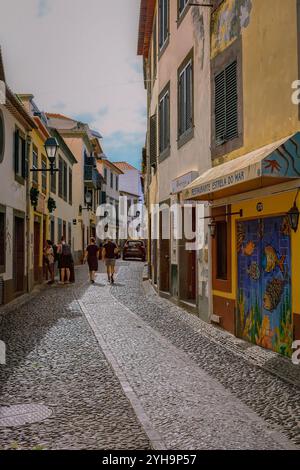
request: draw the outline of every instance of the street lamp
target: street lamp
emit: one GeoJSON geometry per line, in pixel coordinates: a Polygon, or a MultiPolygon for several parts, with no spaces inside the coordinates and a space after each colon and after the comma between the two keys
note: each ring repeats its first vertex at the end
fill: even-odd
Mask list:
{"type": "Polygon", "coordinates": [[[50,164],[50,165],[54,165],[56,157],[56,154],[59,147],[59,145],[56,139],[57,138],[51,137],[47,139],[44,145],[48,160],[49,160],[50,164]]]}
{"type": "Polygon", "coordinates": [[[55,160],[57,151],[59,147],[59,145],[55,137],[49,137],[45,142],[44,146],[48,160],[50,164],[50,169],[41,169],[33,168],[29,170],[32,172],[37,172],[42,171],[42,172],[46,171],[50,171],[51,176],[55,174],[54,173],[59,171],[59,170],[55,168],[55,160]]]}
{"type": "Polygon", "coordinates": [[[297,232],[299,221],[299,210],[296,204],[296,202],[295,200],[293,207],[289,210],[287,214],[288,216],[290,226],[294,232],[297,232]]]}
{"type": "Polygon", "coordinates": [[[82,210],[90,210],[92,207],[92,193],[90,191],[86,191],[84,197],[85,202],[86,206],[87,207],[82,207],[82,205],[79,206],[79,211],[81,214],[82,210]]]}

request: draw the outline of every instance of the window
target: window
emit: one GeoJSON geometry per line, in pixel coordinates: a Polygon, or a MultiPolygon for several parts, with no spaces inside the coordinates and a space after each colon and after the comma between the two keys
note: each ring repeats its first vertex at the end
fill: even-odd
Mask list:
{"type": "Polygon", "coordinates": [[[0,112],[0,164],[3,160],[4,156],[5,138],[5,131],[4,120],[3,115],[1,109],[0,112]]]}
{"type": "Polygon", "coordinates": [[[1,208],[0,210],[0,273],[6,272],[5,271],[5,260],[6,256],[5,243],[6,238],[5,229],[5,213],[1,211],[1,208]]]}
{"type": "Polygon", "coordinates": [[[62,235],[62,220],[60,219],[58,219],[58,242],[60,242],[62,235]]]}
{"type": "Polygon", "coordinates": [[[153,80],[155,80],[157,72],[157,20],[156,15],[154,19],[153,36],[153,80]]]}
{"type": "Polygon", "coordinates": [[[214,208],[212,210],[212,217],[214,218],[216,224],[215,231],[215,235],[212,239],[212,285],[215,290],[223,292],[231,292],[232,286],[231,253],[232,255],[231,238],[231,217],[225,214],[231,213],[231,205],[214,208]]]}
{"type": "Polygon", "coordinates": [[[27,171],[26,148],[26,144],[25,137],[23,137],[18,129],[15,131],[14,142],[14,159],[15,175],[20,178],[25,179],[27,171]]]}
{"type": "Polygon", "coordinates": [[[70,222],[68,222],[68,242],[70,246],[71,248],[72,246],[72,227],[70,222]]]}
{"type": "Polygon", "coordinates": [[[178,18],[180,18],[185,10],[186,7],[189,2],[187,1],[189,0],[178,0],[178,18]]]}
{"type": "Polygon", "coordinates": [[[180,137],[193,128],[193,74],[192,59],[190,58],[187,63],[185,63],[179,71],[178,84],[178,136],[180,137]]]}
{"type": "Polygon", "coordinates": [[[46,193],[47,187],[47,162],[46,157],[42,156],[42,192],[45,193],[46,193]]]}
{"type": "Polygon", "coordinates": [[[119,177],[120,176],[116,175],[116,189],[118,192],[119,188],[119,177]]]}
{"type": "Polygon", "coordinates": [[[50,176],[51,182],[51,191],[52,193],[56,193],[56,191],[57,177],[56,172],[54,172],[54,174],[50,176]]]}
{"type": "Polygon", "coordinates": [[[73,193],[72,188],[72,171],[70,167],[69,172],[69,204],[72,205],[72,197],[73,193]]]}
{"type": "Polygon", "coordinates": [[[59,197],[63,198],[63,161],[60,157],[59,160],[59,176],[58,191],[59,197]]]}
{"type": "Polygon", "coordinates": [[[222,71],[215,76],[215,131],[216,145],[221,145],[226,142],[234,139],[238,137],[238,102],[237,79],[237,61],[235,61],[229,65],[222,71]]]}
{"type": "Polygon", "coordinates": [[[112,189],[113,187],[113,176],[114,176],[112,172],[111,171],[110,178],[110,185],[112,189]]]}
{"type": "MultiPolygon", "coordinates": [[[[33,145],[32,158],[32,169],[38,169],[39,165],[38,164],[38,151],[36,147],[34,146],[33,145]]],[[[36,171],[34,172],[32,172],[32,179],[33,183],[38,184],[38,172],[36,171]]]]}
{"type": "Polygon", "coordinates": [[[169,35],[169,0],[160,0],[159,3],[159,49],[162,50],[162,49],[166,43],[169,35]]]}
{"type": "Polygon", "coordinates": [[[227,225],[226,221],[216,222],[216,244],[217,254],[216,258],[217,266],[216,275],[217,279],[227,280],[227,225]]]}
{"type": "Polygon", "coordinates": [[[156,167],[157,161],[157,116],[156,114],[150,117],[150,163],[151,167],[156,167]]]}
{"type": "Polygon", "coordinates": [[[66,202],[68,198],[68,168],[66,162],[63,162],[63,197],[66,202]]]}
{"type": "Polygon", "coordinates": [[[55,242],[55,222],[54,218],[51,218],[50,225],[50,234],[51,240],[54,244],[55,242]]]}
{"type": "Polygon", "coordinates": [[[170,144],[170,102],[169,89],[165,90],[160,97],[159,104],[159,150],[160,154],[169,148],[170,144]]]}
{"type": "Polygon", "coordinates": [[[108,172],[107,168],[106,167],[104,170],[104,177],[107,184],[108,172]]]}

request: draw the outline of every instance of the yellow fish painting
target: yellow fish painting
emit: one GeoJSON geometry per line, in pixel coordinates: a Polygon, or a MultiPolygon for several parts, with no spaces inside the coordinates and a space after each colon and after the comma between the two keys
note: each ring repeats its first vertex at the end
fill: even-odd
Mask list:
{"type": "Polygon", "coordinates": [[[286,257],[284,255],[279,259],[277,254],[274,248],[270,245],[265,247],[263,260],[262,261],[262,265],[266,272],[268,273],[273,272],[277,265],[278,266],[283,274],[284,271],[284,265],[285,259],[286,257]]]}
{"type": "Polygon", "coordinates": [[[252,256],[253,253],[255,249],[255,243],[253,241],[249,241],[243,249],[243,254],[247,256],[252,256]]]}

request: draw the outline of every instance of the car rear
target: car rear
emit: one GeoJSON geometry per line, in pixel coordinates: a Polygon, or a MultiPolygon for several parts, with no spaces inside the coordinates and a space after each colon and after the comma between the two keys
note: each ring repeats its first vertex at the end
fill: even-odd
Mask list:
{"type": "Polygon", "coordinates": [[[124,246],[123,251],[123,258],[124,260],[129,259],[139,259],[143,261],[145,261],[146,257],[146,251],[144,242],[139,240],[135,241],[136,240],[127,240],[124,246]]]}

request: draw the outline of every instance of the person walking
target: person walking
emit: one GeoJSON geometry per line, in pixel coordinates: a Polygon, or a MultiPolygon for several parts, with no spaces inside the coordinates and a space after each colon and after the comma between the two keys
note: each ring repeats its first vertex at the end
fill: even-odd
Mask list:
{"type": "Polygon", "coordinates": [[[48,240],[47,239],[44,253],[45,257],[45,261],[46,273],[50,272],[49,273],[50,275],[50,279],[48,282],[49,285],[54,283],[54,267],[55,259],[52,241],[48,240]]]}
{"type": "Polygon", "coordinates": [[[93,237],[90,239],[90,243],[87,247],[85,253],[84,262],[88,261],[87,262],[89,267],[89,271],[90,281],[93,285],[95,282],[95,275],[98,270],[98,256],[99,248],[96,244],[96,241],[93,237]]]}
{"type": "Polygon", "coordinates": [[[70,245],[66,243],[64,236],[62,237],[61,238],[61,243],[58,245],[57,252],[60,256],[60,265],[61,283],[64,284],[64,283],[69,284],[70,280],[70,272],[71,266],[73,262],[73,259],[70,245]]]}
{"type": "Polygon", "coordinates": [[[105,263],[107,270],[108,281],[113,284],[114,282],[114,275],[115,271],[116,257],[119,251],[117,245],[111,240],[107,240],[102,249],[102,258],[105,262],[105,263]]]}

